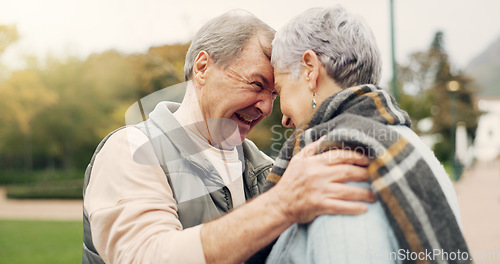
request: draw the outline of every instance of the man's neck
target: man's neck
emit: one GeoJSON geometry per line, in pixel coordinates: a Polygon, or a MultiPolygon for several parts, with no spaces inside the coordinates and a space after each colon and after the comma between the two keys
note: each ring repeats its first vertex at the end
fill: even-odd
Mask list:
{"type": "Polygon", "coordinates": [[[189,81],[186,90],[186,94],[178,110],[173,114],[180,124],[187,129],[216,148],[228,150],[232,149],[236,146],[241,144],[241,141],[238,128],[234,121],[227,119],[222,119],[208,118],[208,122],[204,115],[197,96],[194,85],[189,81]],[[227,138],[221,138],[224,134],[227,138]]]}
{"type": "Polygon", "coordinates": [[[200,106],[198,101],[194,87],[191,81],[187,83],[186,93],[180,106],[178,110],[173,113],[174,116],[182,126],[189,130],[201,138],[208,142],[210,142],[209,132],[206,126],[200,106]]]}

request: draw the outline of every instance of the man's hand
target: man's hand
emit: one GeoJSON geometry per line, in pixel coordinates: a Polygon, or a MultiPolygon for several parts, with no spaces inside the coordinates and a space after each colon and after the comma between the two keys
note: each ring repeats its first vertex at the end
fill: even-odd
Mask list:
{"type": "Polygon", "coordinates": [[[296,222],[303,223],[310,222],[319,215],[328,214],[356,215],[366,212],[367,206],[359,201],[375,202],[375,195],[368,190],[344,184],[343,183],[349,181],[365,181],[369,178],[366,167],[370,160],[355,152],[343,150],[333,150],[315,155],[321,142],[319,140],[307,146],[291,160],[283,176],[276,186],[247,203],[222,217],[203,225],[201,231],[201,237],[205,256],[207,263],[241,263],[278,237],[283,231],[296,222]]]}
{"type": "Polygon", "coordinates": [[[275,198],[275,206],[292,222],[305,223],[310,222],[320,215],[329,214],[355,215],[366,212],[367,206],[359,201],[370,202],[376,202],[376,197],[371,191],[359,187],[343,184],[349,181],[368,181],[368,173],[366,167],[370,160],[354,151],[342,150],[331,150],[317,155],[322,139],[308,145],[292,158],[284,174],[275,187],[270,190],[275,198]]]}

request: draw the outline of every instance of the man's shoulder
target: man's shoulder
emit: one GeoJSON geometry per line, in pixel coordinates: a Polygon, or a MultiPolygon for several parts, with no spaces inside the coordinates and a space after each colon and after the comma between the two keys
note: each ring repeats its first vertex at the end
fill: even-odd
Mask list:
{"type": "Polygon", "coordinates": [[[111,132],[104,138],[102,143],[107,143],[104,145],[111,145],[115,143],[126,143],[132,146],[133,145],[139,144],[141,145],[148,141],[148,137],[138,128],[134,126],[125,126],[117,129],[111,132]]]}
{"type": "Polygon", "coordinates": [[[245,159],[254,164],[259,165],[271,165],[275,162],[274,161],[273,159],[263,152],[256,146],[254,142],[249,139],[245,139],[242,145],[245,158],[245,159]]]}
{"type": "Polygon", "coordinates": [[[132,126],[125,126],[117,129],[111,132],[103,138],[96,148],[93,157],[90,162],[90,164],[94,164],[94,160],[107,159],[111,158],[119,153],[124,154],[124,152],[130,152],[132,157],[137,156],[147,150],[149,152],[151,148],[149,147],[151,144],[148,137],[140,130],[136,127],[132,126]]]}

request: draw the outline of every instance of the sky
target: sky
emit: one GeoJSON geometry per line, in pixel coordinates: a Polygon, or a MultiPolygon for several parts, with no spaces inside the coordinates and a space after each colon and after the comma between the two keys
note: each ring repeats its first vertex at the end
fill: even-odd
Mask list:
{"type": "MultiPolygon", "coordinates": [[[[7,50],[0,58],[0,62],[12,68],[23,67],[24,55],[34,55],[42,58],[48,54],[60,57],[71,55],[83,58],[94,52],[101,52],[108,49],[114,49],[124,53],[145,52],[149,47],[182,42],[188,42],[199,28],[210,19],[229,10],[239,8],[249,11],[277,30],[291,18],[312,7],[325,7],[340,4],[353,13],[361,15],[371,27],[377,40],[383,61],[383,70],[382,85],[390,80],[391,72],[390,25],[389,0],[255,0],[251,1],[195,0],[188,1],[152,0],[0,0],[0,24],[17,26],[21,39],[7,50]]],[[[491,43],[500,38],[500,0],[394,0],[395,24],[396,61],[405,63],[411,53],[424,50],[428,48],[436,31],[440,30],[444,32],[445,47],[453,64],[459,69],[463,69],[468,62],[487,48],[491,43]]]]}

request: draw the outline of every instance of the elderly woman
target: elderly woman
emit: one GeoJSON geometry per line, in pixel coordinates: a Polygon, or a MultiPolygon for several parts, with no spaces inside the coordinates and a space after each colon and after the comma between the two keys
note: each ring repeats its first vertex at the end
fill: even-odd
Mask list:
{"type": "Polygon", "coordinates": [[[377,194],[378,203],[368,205],[368,213],[357,216],[320,216],[311,223],[295,224],[282,234],[274,246],[267,263],[397,263],[401,261],[429,260],[449,257],[451,253],[459,254],[468,250],[459,226],[457,200],[450,180],[431,150],[427,148],[411,130],[409,117],[396,103],[386,91],[377,88],[381,73],[380,56],[371,30],[357,17],[350,14],[340,7],[311,9],[296,17],[277,33],[273,42],[272,61],[275,71],[275,86],[280,96],[283,125],[297,128],[285,144],[267,180],[270,188],[280,179],[292,156],[306,145],[321,138],[320,152],[330,148],[351,148],[369,157],[371,162],[368,167],[371,183],[348,183],[369,188],[377,194]]]}

